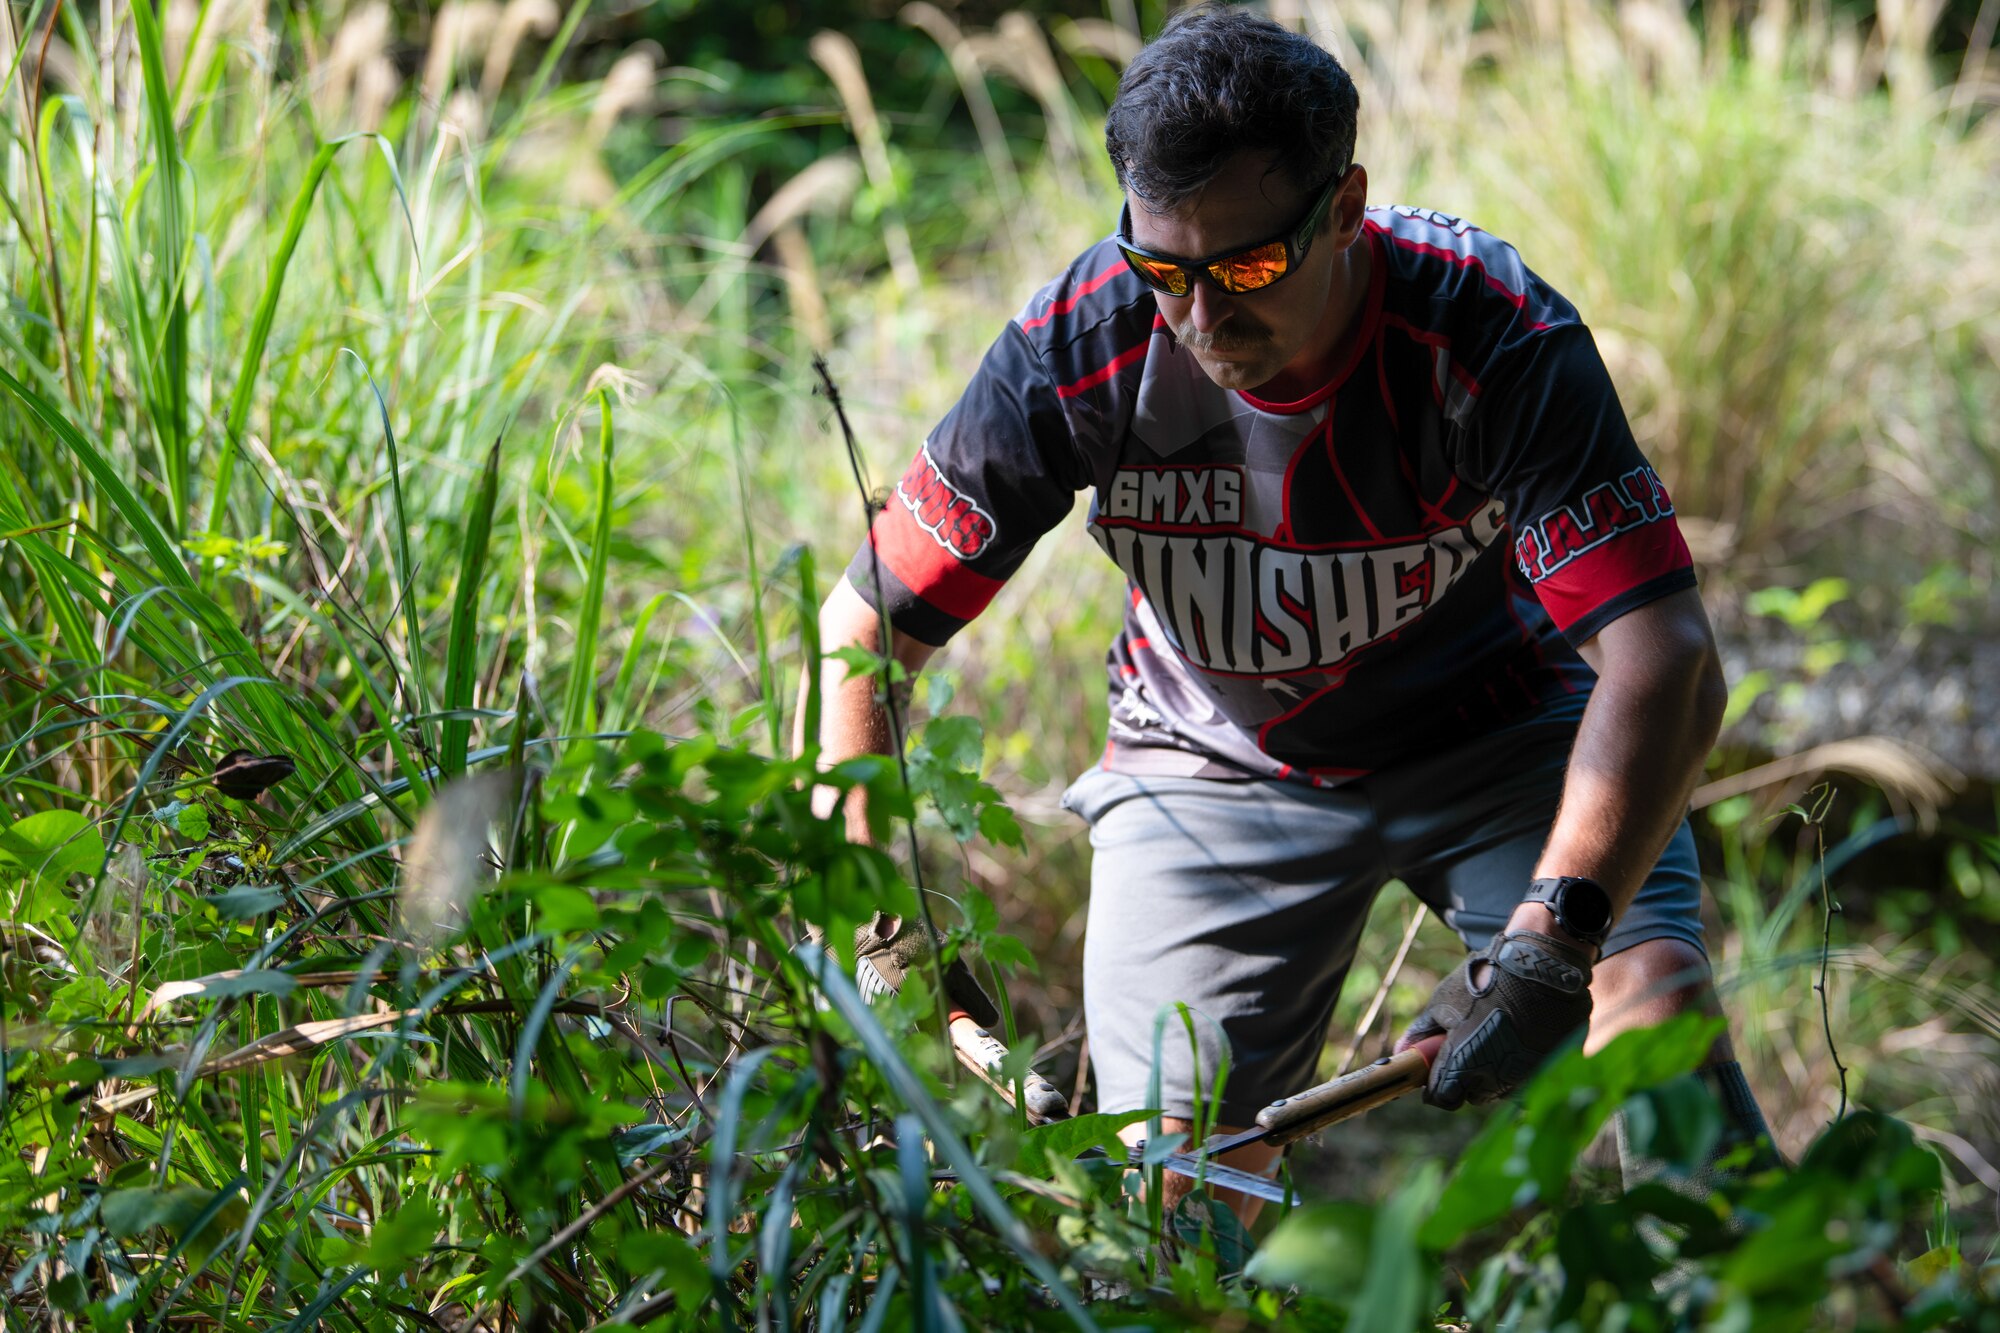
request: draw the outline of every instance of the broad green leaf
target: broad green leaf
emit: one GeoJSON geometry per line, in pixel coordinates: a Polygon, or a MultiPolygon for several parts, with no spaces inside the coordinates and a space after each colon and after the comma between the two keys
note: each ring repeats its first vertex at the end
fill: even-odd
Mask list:
{"type": "Polygon", "coordinates": [[[619,1238],[617,1254],[619,1264],[634,1278],[662,1273],[667,1286],[675,1293],[684,1309],[695,1309],[711,1294],[710,1274],[695,1248],[679,1235],[663,1228],[630,1231],[619,1238]]]}
{"type": "Polygon", "coordinates": [[[1147,1119],[1154,1112],[1141,1110],[1133,1112],[1088,1114],[1029,1128],[1022,1137],[1013,1168],[1022,1174],[1043,1178],[1048,1176],[1053,1161],[1073,1159],[1089,1149],[1100,1147],[1115,1156],[1123,1157],[1124,1147],[1118,1132],[1127,1126],[1147,1119]]]}
{"type": "Polygon", "coordinates": [[[1560,1200],[1577,1157],[1611,1115],[1635,1090],[1654,1086],[1691,1072],[1703,1059],[1722,1028],[1722,1020],[1688,1012],[1655,1027],[1622,1033],[1598,1052],[1586,1057],[1576,1045],[1552,1058],[1521,1093],[1519,1101],[1495,1113],[1463,1155],[1444,1189],[1441,1203],[1421,1231],[1421,1243],[1438,1251],[1535,1199],[1560,1200]]]}
{"type": "Polygon", "coordinates": [[[377,1219],[369,1231],[366,1245],[358,1259],[361,1263],[385,1275],[403,1271],[414,1258],[425,1254],[440,1237],[443,1220],[441,1212],[429,1199],[420,1197],[407,1201],[377,1219]]]}
{"type": "Polygon", "coordinates": [[[76,872],[97,874],[104,864],[105,846],[94,822],[78,812],[58,809],[39,812],[17,821],[0,836],[0,848],[42,879],[57,885],[76,872]]]}
{"type": "Polygon", "coordinates": [[[201,841],[209,836],[211,825],[210,816],[205,808],[197,804],[186,804],[178,811],[175,818],[176,828],[181,836],[192,841],[201,841]]]}
{"type": "Polygon", "coordinates": [[[288,973],[268,968],[218,973],[189,980],[168,982],[157,989],[151,1003],[155,1008],[173,1000],[188,998],[217,999],[261,994],[286,995],[296,988],[296,980],[288,973]]]}
{"type": "Polygon", "coordinates": [[[99,830],[86,816],[71,810],[48,810],[24,817],[0,834],[0,855],[20,866],[29,875],[16,902],[0,893],[0,903],[19,920],[29,924],[58,919],[71,911],[70,899],[62,890],[73,873],[96,875],[105,864],[105,847],[99,830]]]}
{"type": "Polygon", "coordinates": [[[220,916],[226,919],[249,919],[271,911],[282,905],[284,897],[278,889],[260,886],[242,886],[209,896],[204,901],[220,916]]]}
{"type": "Polygon", "coordinates": [[[1010,807],[1001,800],[996,800],[984,805],[980,810],[978,823],[979,833],[990,842],[1018,849],[1025,848],[1025,838],[1017,819],[1010,807]]]}
{"type": "Polygon", "coordinates": [[[574,886],[557,884],[540,888],[535,895],[538,912],[538,928],[554,933],[570,933],[592,930],[599,924],[600,914],[590,894],[574,886]]]}
{"type": "Polygon", "coordinates": [[[99,1215],[108,1233],[126,1238],[164,1227],[194,1260],[199,1261],[244,1223],[248,1206],[237,1192],[203,1222],[203,1215],[212,1211],[218,1191],[191,1183],[166,1186],[146,1186],[113,1190],[104,1196],[99,1215]]]}
{"type": "Polygon", "coordinates": [[[1436,1162],[1427,1162],[1379,1208],[1349,1203],[1322,1204],[1300,1209],[1280,1221],[1246,1268],[1246,1276],[1270,1286],[1298,1286],[1349,1309],[1349,1329],[1390,1330],[1415,1329],[1422,1312],[1429,1307],[1435,1284],[1435,1265],[1418,1241],[1418,1231],[1438,1205],[1441,1170],[1436,1162]]]}

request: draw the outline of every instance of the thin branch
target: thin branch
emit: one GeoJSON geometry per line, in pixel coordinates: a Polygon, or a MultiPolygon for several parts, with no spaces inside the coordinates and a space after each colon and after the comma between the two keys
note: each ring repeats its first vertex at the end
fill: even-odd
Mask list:
{"type": "Polygon", "coordinates": [[[1848,1101],[1848,1069],[1841,1061],[1831,1024],[1828,984],[1833,916],[1842,909],[1833,898],[1825,864],[1824,820],[1832,801],[1833,791],[1831,784],[1824,784],[1811,812],[1800,810],[1814,837],[1823,910],[1823,928],[1819,978],[1814,986],[1820,998],[1824,1036],[1830,1057],[1838,1074],[1840,1095],[1836,1121],[1844,1118],[1848,1101]]]}
{"type": "MultiPolygon", "coordinates": [[[[905,749],[905,724],[893,674],[897,662],[879,555],[870,536],[866,546],[878,620],[878,647],[882,662],[883,689],[881,694],[890,731],[891,745],[902,788],[914,801],[905,749]]],[[[930,961],[939,1035],[947,1048],[950,1044],[947,996],[941,951],[934,946],[939,937],[926,894],[921,867],[920,846],[913,805],[911,816],[906,822],[911,878],[920,916],[933,947],[926,951],[930,961]]],[[[869,534],[878,510],[866,482],[860,452],[836,385],[824,357],[816,354],[812,362],[823,392],[839,424],[853,479],[863,502],[869,534]]]]}

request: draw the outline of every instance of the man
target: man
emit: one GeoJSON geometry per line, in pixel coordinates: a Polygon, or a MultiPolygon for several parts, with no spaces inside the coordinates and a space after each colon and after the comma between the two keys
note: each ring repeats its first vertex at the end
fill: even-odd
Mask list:
{"type": "MultiPolygon", "coordinates": [[[[1124,625],[1108,655],[1111,707],[1104,757],[1064,798],[1091,825],[1095,858],[1085,954],[1085,1013],[1102,1109],[1146,1107],[1157,1015],[1179,1001],[1199,1014],[1200,1069],[1177,1020],[1159,1045],[1166,1131],[1185,1130],[1228,1053],[1222,1125],[1246,1126],[1265,1103],[1311,1085],[1331,1010],[1376,889],[1402,878],[1473,951],[1400,1041],[1438,1045],[1426,1099],[1448,1108],[1503,1095],[1587,1021],[1589,1045],[1711,1000],[1687,799],[1719,727],[1726,689],[1671,501],[1636,446],[1593,342],[1573,306],[1527,269],[1513,247],[1455,218],[1418,209],[1368,207],[1366,170],[1353,161],[1358,96],[1338,61],[1308,40],[1248,12],[1204,6],[1178,15],[1127,69],[1107,120],[1106,143],[1126,197],[1119,232],[1085,253],[1009,322],[956,406],[924,444],[820,618],[825,647],[878,646],[877,586],[893,625],[892,654],[914,672],[985,604],[1087,487],[1089,532],[1130,581],[1124,625]]],[[[888,746],[887,722],[865,679],[832,685],[821,734],[828,761],[888,746]]],[[[1765,1131],[1724,1036],[1705,1071],[1739,1140],[1765,1131]]],[[[1231,1164],[1267,1171],[1276,1152],[1252,1145],[1231,1164]]]]}

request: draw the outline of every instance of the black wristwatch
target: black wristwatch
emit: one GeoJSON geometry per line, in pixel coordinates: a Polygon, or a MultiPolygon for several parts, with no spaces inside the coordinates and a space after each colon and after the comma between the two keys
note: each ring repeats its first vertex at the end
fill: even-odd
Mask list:
{"type": "Polygon", "coordinates": [[[1609,933],[1612,922],[1611,899],[1601,886],[1589,878],[1564,876],[1533,879],[1523,902],[1546,905],[1565,932],[1579,941],[1596,948],[1601,947],[1609,933]]]}

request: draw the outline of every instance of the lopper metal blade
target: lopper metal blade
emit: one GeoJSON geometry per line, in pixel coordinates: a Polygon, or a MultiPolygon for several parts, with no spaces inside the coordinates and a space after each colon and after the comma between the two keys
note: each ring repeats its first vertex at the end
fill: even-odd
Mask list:
{"type": "Polygon", "coordinates": [[[1160,1160],[1163,1168],[1194,1179],[1211,1187],[1234,1190],[1273,1202],[1295,1206],[1300,1199],[1284,1185],[1268,1177],[1244,1170],[1223,1165],[1204,1156],[1177,1153],[1160,1160]]]}

